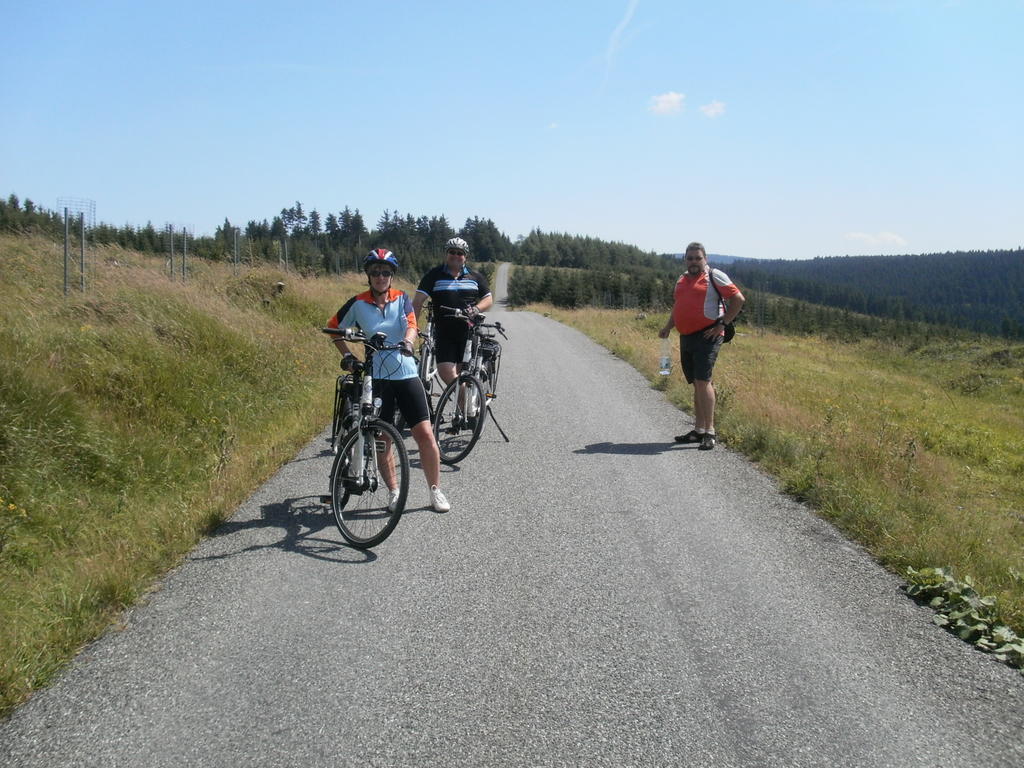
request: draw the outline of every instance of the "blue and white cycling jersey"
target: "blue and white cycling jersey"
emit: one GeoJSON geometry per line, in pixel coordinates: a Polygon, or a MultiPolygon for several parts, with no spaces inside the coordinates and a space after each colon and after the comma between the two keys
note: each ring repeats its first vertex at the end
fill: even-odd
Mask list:
{"type": "MultiPolygon", "coordinates": [[[[380,332],[385,333],[388,343],[397,344],[404,341],[408,327],[417,327],[411,300],[405,292],[390,288],[383,308],[376,306],[371,290],[361,293],[349,300],[328,322],[328,328],[346,328],[357,327],[368,337],[380,332]]],[[[398,350],[384,350],[374,354],[372,375],[374,379],[389,380],[399,380],[413,378],[418,375],[415,358],[403,354],[398,350]]]]}

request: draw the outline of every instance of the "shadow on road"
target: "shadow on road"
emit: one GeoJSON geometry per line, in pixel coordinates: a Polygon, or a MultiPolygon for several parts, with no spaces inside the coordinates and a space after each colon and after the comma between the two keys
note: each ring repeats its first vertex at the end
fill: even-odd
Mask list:
{"type": "Polygon", "coordinates": [[[574,450],[574,454],[599,454],[654,455],[669,451],[684,450],[691,448],[696,448],[696,445],[686,446],[670,442],[634,443],[622,443],[602,442],[588,445],[583,448],[574,450]]]}
{"type": "MultiPolygon", "coordinates": [[[[269,549],[279,549],[326,561],[349,564],[373,563],[378,557],[373,551],[353,549],[343,541],[335,526],[330,508],[321,504],[318,496],[303,496],[263,505],[259,519],[228,520],[213,532],[211,539],[227,539],[247,531],[278,528],[284,533],[280,540],[246,545],[229,551],[227,547],[217,554],[190,558],[197,560],[217,560],[269,549]]],[[[428,507],[406,508],[403,516],[416,512],[433,511],[428,507]]],[[[243,537],[240,541],[249,541],[249,537],[243,537]]]]}

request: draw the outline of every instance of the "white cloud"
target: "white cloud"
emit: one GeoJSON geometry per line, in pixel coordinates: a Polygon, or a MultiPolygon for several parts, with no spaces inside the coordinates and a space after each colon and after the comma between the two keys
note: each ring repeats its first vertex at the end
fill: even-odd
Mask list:
{"type": "Polygon", "coordinates": [[[714,99],[711,103],[699,107],[700,111],[708,118],[715,118],[725,113],[725,103],[714,99]]]}
{"type": "Polygon", "coordinates": [[[668,92],[652,97],[649,111],[655,114],[668,114],[677,113],[682,110],[685,98],[685,94],[670,91],[668,92]]]}
{"type": "Polygon", "coordinates": [[[559,123],[557,122],[552,122],[548,124],[547,128],[550,130],[555,130],[559,128],[559,123]]]}
{"type": "Polygon", "coordinates": [[[851,232],[844,234],[846,239],[860,242],[866,245],[875,247],[880,246],[898,246],[902,247],[908,245],[908,241],[903,237],[896,233],[883,231],[878,233],[851,232]]]}

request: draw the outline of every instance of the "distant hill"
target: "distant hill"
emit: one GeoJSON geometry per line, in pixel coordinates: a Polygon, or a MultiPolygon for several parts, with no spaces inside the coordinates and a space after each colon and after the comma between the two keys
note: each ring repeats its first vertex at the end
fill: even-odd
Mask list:
{"type": "Polygon", "coordinates": [[[720,254],[708,254],[708,262],[715,266],[726,265],[741,262],[750,262],[756,260],[748,257],[720,254]]]}
{"type": "MultiPolygon", "coordinates": [[[[710,253],[707,257],[709,263],[716,266],[728,264],[731,264],[737,261],[753,261],[753,258],[731,255],[710,253]]],[[[664,256],[673,258],[682,262],[685,253],[677,253],[675,254],[664,254],[664,256]]]]}
{"type": "Polygon", "coordinates": [[[1010,338],[1024,338],[1024,249],[980,251],[891,256],[821,257],[803,261],[782,260],[734,259],[728,273],[738,284],[757,290],[877,316],[942,324],[1010,338]]]}

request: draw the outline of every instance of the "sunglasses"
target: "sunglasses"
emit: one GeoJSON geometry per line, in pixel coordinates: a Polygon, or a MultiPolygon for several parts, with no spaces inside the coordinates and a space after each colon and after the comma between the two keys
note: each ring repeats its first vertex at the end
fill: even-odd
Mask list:
{"type": "Polygon", "coordinates": [[[466,255],[466,251],[459,249],[450,249],[446,252],[450,255],[457,255],[462,256],[466,255]]]}
{"type": "Polygon", "coordinates": [[[367,273],[371,278],[378,277],[389,277],[389,278],[393,276],[393,272],[389,270],[372,270],[367,273]]]}

